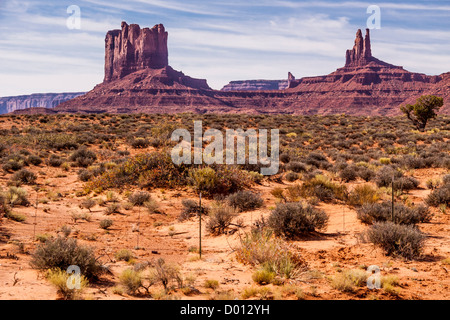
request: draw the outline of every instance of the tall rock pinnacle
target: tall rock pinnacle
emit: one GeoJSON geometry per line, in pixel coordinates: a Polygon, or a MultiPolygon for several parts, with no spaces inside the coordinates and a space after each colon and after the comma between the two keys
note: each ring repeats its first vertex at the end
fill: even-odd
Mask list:
{"type": "Polygon", "coordinates": [[[345,67],[356,67],[363,66],[367,64],[373,60],[371,49],[370,34],[370,30],[366,28],[366,34],[364,39],[361,30],[359,29],[356,35],[355,44],[352,50],[347,50],[346,55],[346,62],[345,67]]]}
{"type": "Polygon", "coordinates": [[[123,21],[121,25],[121,30],[113,30],[108,32],[105,39],[105,73],[104,82],[109,82],[113,80],[120,79],[129,74],[146,68],[159,69],[168,66],[168,48],[167,46],[168,34],[162,24],[156,25],[151,29],[147,28],[142,29],[136,24],[129,25],[123,21]]]}

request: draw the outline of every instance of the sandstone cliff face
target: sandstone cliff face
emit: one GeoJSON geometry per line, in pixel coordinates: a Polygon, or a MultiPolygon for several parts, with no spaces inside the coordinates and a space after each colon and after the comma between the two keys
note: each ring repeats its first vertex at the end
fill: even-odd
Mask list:
{"type": "Polygon", "coordinates": [[[121,25],[121,30],[113,30],[108,32],[105,39],[105,73],[104,82],[108,82],[122,78],[131,73],[148,68],[159,69],[168,66],[168,49],[167,44],[168,38],[168,34],[162,24],[156,25],[151,29],[147,28],[142,29],[136,24],[129,25],[123,21],[121,25]]]}
{"type": "Polygon", "coordinates": [[[82,92],[77,93],[57,93],[37,94],[17,96],[7,97],[0,97],[0,114],[3,114],[13,112],[17,110],[32,108],[53,108],[61,103],[79,96],[85,94],[82,92]]]}
{"type": "Polygon", "coordinates": [[[288,86],[288,80],[245,80],[243,81],[232,81],[221,89],[221,91],[251,91],[272,90],[285,90],[288,86]]]}
{"type": "Polygon", "coordinates": [[[120,113],[137,112],[160,113],[190,112],[203,113],[263,113],[320,114],[383,115],[400,115],[399,106],[406,103],[414,103],[417,98],[424,94],[434,94],[444,97],[446,103],[442,111],[448,113],[450,108],[450,75],[430,76],[406,71],[402,67],[389,64],[373,57],[369,30],[362,37],[362,31],[358,30],[353,48],[346,52],[346,65],[329,75],[296,79],[292,73],[288,74],[287,84],[288,88],[284,90],[275,89],[276,85],[280,86],[280,82],[256,82],[252,81],[234,82],[221,91],[210,90],[205,80],[190,78],[166,65],[165,43],[167,36],[162,25],[145,32],[137,26],[122,24],[122,30],[109,32],[107,38],[105,72],[105,82],[95,87],[91,92],[64,103],[53,109],[58,112],[83,112],[92,113],[111,112],[120,113]],[[143,49],[154,54],[145,55],[143,49]],[[142,36],[150,32],[153,36],[142,36]]]}

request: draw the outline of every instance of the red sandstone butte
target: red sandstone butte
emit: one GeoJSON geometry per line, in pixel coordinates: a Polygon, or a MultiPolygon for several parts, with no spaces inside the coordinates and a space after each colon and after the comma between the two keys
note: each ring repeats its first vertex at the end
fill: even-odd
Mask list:
{"type": "MultiPolygon", "coordinates": [[[[400,115],[399,106],[408,103],[414,103],[417,98],[424,94],[435,94],[444,98],[446,102],[441,112],[450,114],[450,73],[436,76],[408,72],[402,67],[389,64],[373,57],[371,44],[370,31],[366,30],[365,38],[359,29],[353,47],[345,56],[345,65],[329,75],[296,79],[290,72],[286,83],[289,87],[284,90],[272,90],[240,91],[232,88],[259,88],[253,83],[245,82],[229,87],[230,91],[212,91],[205,80],[191,78],[169,66],[167,45],[168,35],[163,25],[141,29],[138,25],[122,22],[122,30],[114,30],[107,33],[105,41],[105,81],[86,94],[65,102],[53,109],[57,112],[116,113],[168,113],[191,112],[199,113],[310,114],[388,115],[400,115]]],[[[268,84],[257,84],[261,88],[265,88],[268,84]]]]}
{"type": "Polygon", "coordinates": [[[108,82],[119,79],[134,72],[148,68],[155,69],[163,68],[168,66],[168,48],[167,44],[168,38],[168,34],[162,24],[156,25],[151,29],[147,28],[142,29],[136,24],[129,25],[123,21],[121,25],[121,30],[113,30],[108,32],[105,39],[105,73],[104,82],[108,82]]]}

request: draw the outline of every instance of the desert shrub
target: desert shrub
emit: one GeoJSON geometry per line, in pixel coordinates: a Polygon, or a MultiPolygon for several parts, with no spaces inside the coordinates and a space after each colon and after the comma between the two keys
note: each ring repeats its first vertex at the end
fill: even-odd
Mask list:
{"type": "Polygon", "coordinates": [[[367,182],[373,179],[375,175],[375,172],[372,170],[366,167],[362,166],[361,165],[358,169],[358,176],[362,179],[367,182]]]}
{"type": "Polygon", "coordinates": [[[109,219],[102,219],[99,224],[100,228],[107,230],[109,228],[113,225],[113,220],[109,219]]]}
{"type": "Polygon", "coordinates": [[[52,149],[61,150],[66,150],[75,149],[78,147],[78,143],[76,140],[76,136],[72,134],[48,133],[43,133],[37,135],[33,137],[38,143],[52,149]]]}
{"type": "Polygon", "coordinates": [[[269,217],[268,224],[274,231],[275,235],[281,235],[291,239],[318,230],[322,230],[326,228],[328,220],[328,217],[325,212],[308,204],[298,202],[296,203],[279,203],[269,217]]]}
{"type": "Polygon", "coordinates": [[[426,166],[424,159],[416,156],[408,155],[404,155],[400,160],[400,164],[408,169],[416,169],[425,168],[426,166]]]}
{"type": "Polygon", "coordinates": [[[27,158],[27,162],[31,164],[36,166],[40,165],[43,161],[39,156],[35,155],[31,155],[27,158]]]}
{"type": "Polygon", "coordinates": [[[358,185],[349,193],[348,198],[348,202],[350,205],[357,206],[361,206],[368,203],[374,203],[378,201],[379,199],[379,195],[377,189],[367,184],[363,184],[365,185],[358,185]]]}
{"type": "Polygon", "coordinates": [[[298,273],[306,268],[306,263],[304,259],[281,239],[273,237],[272,232],[267,229],[262,229],[260,230],[255,230],[240,237],[240,245],[236,250],[236,257],[239,262],[262,267],[286,278],[294,278],[298,273]]]}
{"type": "Polygon", "coordinates": [[[120,208],[121,208],[120,204],[116,203],[112,203],[106,207],[105,214],[109,215],[112,214],[116,213],[120,213],[120,208]]]}
{"type": "Polygon", "coordinates": [[[159,210],[159,205],[157,202],[157,201],[150,197],[150,199],[143,204],[145,208],[149,214],[161,213],[159,210]]]}
{"type": "Polygon", "coordinates": [[[263,200],[260,195],[247,190],[243,190],[230,195],[227,198],[227,202],[229,206],[234,207],[237,211],[242,212],[253,210],[262,207],[263,203],[263,200]]]}
{"type": "Polygon", "coordinates": [[[104,189],[121,187],[125,185],[134,185],[138,184],[141,188],[161,187],[168,188],[185,185],[187,180],[187,171],[184,166],[178,166],[173,163],[169,153],[165,152],[154,152],[147,154],[141,154],[127,160],[119,164],[115,167],[91,179],[86,186],[86,191],[91,191],[100,188],[104,189]]]}
{"type": "Polygon", "coordinates": [[[177,281],[180,286],[181,274],[178,267],[175,265],[170,263],[166,263],[164,259],[159,258],[156,262],[150,276],[153,282],[160,282],[163,286],[167,293],[171,281],[177,281]]]}
{"type": "Polygon", "coordinates": [[[115,258],[119,261],[130,261],[133,257],[133,253],[130,251],[126,249],[122,249],[118,251],[117,251],[115,255],[115,258]]]}
{"type": "MultiPolygon", "coordinates": [[[[441,205],[443,205],[450,206],[450,183],[445,180],[444,180],[445,184],[439,188],[434,190],[428,195],[426,199],[426,203],[431,206],[437,207],[441,205]]],[[[449,179],[447,178],[443,177],[445,178],[444,179],[449,179]]]]}
{"type": "Polygon", "coordinates": [[[383,166],[376,174],[375,179],[375,183],[376,183],[378,187],[387,187],[391,186],[392,182],[392,178],[394,177],[394,181],[398,180],[399,178],[403,177],[403,173],[395,168],[391,166],[383,166]]]}
{"type": "Polygon", "coordinates": [[[11,180],[18,183],[29,184],[29,185],[34,184],[37,178],[36,174],[35,174],[32,172],[25,169],[22,169],[18,171],[12,176],[11,180]]]}
{"type": "Polygon", "coordinates": [[[78,177],[80,181],[85,182],[89,181],[93,176],[91,172],[90,171],[85,169],[82,169],[78,171],[78,177]]]}
{"type": "Polygon", "coordinates": [[[303,197],[315,197],[322,201],[326,202],[331,201],[335,199],[344,200],[346,199],[347,190],[345,185],[338,185],[334,183],[324,176],[320,175],[316,175],[316,176],[304,182],[304,183],[301,187],[301,193],[303,197]]]}
{"type": "MultiPolygon", "coordinates": [[[[368,203],[363,205],[357,209],[357,216],[363,223],[372,224],[379,222],[392,221],[392,204],[388,200],[381,203],[368,203]]],[[[394,203],[394,222],[400,224],[416,224],[422,222],[428,222],[430,218],[428,209],[424,206],[420,206],[412,208],[409,208],[399,203],[394,203]]]]}
{"type": "Polygon", "coordinates": [[[91,211],[91,210],[97,203],[94,199],[90,198],[85,198],[81,203],[81,207],[89,210],[90,213],[91,211]]]}
{"type": "Polygon", "coordinates": [[[262,268],[258,270],[257,270],[253,273],[252,278],[254,282],[260,285],[264,285],[269,284],[273,281],[276,275],[276,273],[266,268],[262,268]]]}
{"type": "Polygon", "coordinates": [[[83,147],[74,152],[70,157],[69,160],[75,163],[76,166],[81,167],[87,167],[93,164],[97,158],[96,154],[94,152],[83,147]]]}
{"type": "Polygon", "coordinates": [[[205,288],[209,288],[215,290],[219,287],[219,282],[216,280],[210,279],[206,279],[208,280],[205,280],[204,284],[205,288]]]}
{"type": "Polygon", "coordinates": [[[148,139],[140,137],[136,137],[131,143],[131,146],[136,149],[141,149],[146,148],[150,145],[150,141],[148,139]]]}
{"type": "Polygon", "coordinates": [[[125,269],[121,274],[119,278],[120,283],[125,289],[127,293],[131,295],[135,295],[143,285],[143,277],[141,272],[133,270],[134,269],[125,269]]]}
{"type": "Polygon", "coordinates": [[[0,194],[0,219],[5,215],[9,213],[10,210],[9,209],[6,198],[1,192],[0,194]]]}
{"type": "Polygon", "coordinates": [[[280,161],[284,163],[289,163],[290,161],[290,157],[288,153],[284,153],[280,154],[280,161]]]}
{"type": "Polygon", "coordinates": [[[217,235],[224,234],[232,223],[233,220],[236,216],[235,210],[229,206],[218,205],[211,210],[209,214],[209,219],[206,225],[207,231],[213,235],[217,235]]]}
{"type": "Polygon", "coordinates": [[[353,165],[348,165],[350,166],[346,166],[339,174],[340,177],[343,181],[348,182],[356,180],[358,176],[358,171],[357,167],[353,165]]]}
{"type": "Polygon", "coordinates": [[[363,240],[370,242],[377,246],[381,247],[387,255],[392,256],[398,255],[408,259],[412,259],[417,257],[420,255],[423,248],[426,236],[422,232],[413,226],[395,224],[389,221],[387,222],[380,222],[373,225],[365,232],[362,235],[363,240]]]}
{"type": "Polygon", "coordinates": [[[44,244],[39,245],[36,250],[32,255],[31,266],[36,269],[43,270],[58,268],[65,271],[69,266],[74,265],[79,267],[82,275],[89,279],[96,278],[103,272],[103,268],[97,261],[91,248],[85,246],[79,245],[75,239],[59,237],[47,240],[44,244]]]}
{"type": "Polygon", "coordinates": [[[314,166],[320,169],[327,169],[332,166],[324,155],[316,152],[311,152],[304,161],[306,164],[314,166]]]}
{"type": "Polygon", "coordinates": [[[298,173],[302,172],[307,171],[307,167],[304,163],[300,162],[290,162],[286,167],[286,169],[296,173],[298,173]]]}
{"type": "Polygon", "coordinates": [[[18,222],[24,222],[26,220],[26,216],[23,215],[9,210],[9,211],[4,214],[5,217],[11,220],[18,222]]]}
{"type": "Polygon", "coordinates": [[[404,176],[397,180],[394,180],[394,189],[396,190],[407,191],[415,189],[417,189],[417,188],[420,183],[417,179],[413,178],[415,177],[404,176]]]}
{"type": "Polygon", "coordinates": [[[375,182],[378,187],[388,187],[392,186],[392,180],[394,176],[394,189],[404,191],[412,190],[417,188],[419,184],[418,180],[412,177],[408,177],[404,176],[402,172],[391,166],[387,166],[380,169],[377,173],[375,178],[375,182]]]}
{"type": "Polygon", "coordinates": [[[227,166],[219,165],[214,169],[210,167],[194,169],[189,172],[190,181],[192,185],[197,192],[202,192],[205,196],[224,195],[236,192],[245,189],[251,185],[251,179],[247,171],[241,170],[234,166],[227,166]]]}
{"type": "Polygon", "coordinates": [[[285,175],[285,177],[286,181],[291,182],[298,180],[300,176],[296,173],[291,171],[289,172],[285,175]]]}
{"type": "Polygon", "coordinates": [[[264,176],[258,172],[252,171],[248,171],[248,175],[250,180],[255,183],[257,184],[261,184],[262,180],[263,180],[264,176]]]}
{"type": "Polygon", "coordinates": [[[340,273],[339,273],[332,278],[331,283],[332,287],[340,291],[347,292],[353,292],[355,289],[355,287],[364,287],[367,283],[368,274],[363,270],[346,270],[340,273]]]}
{"type": "Polygon", "coordinates": [[[53,167],[60,167],[64,161],[64,160],[59,157],[59,156],[52,154],[48,160],[48,165],[52,166],[53,167]]]}
{"type": "Polygon", "coordinates": [[[23,188],[11,186],[5,194],[6,199],[8,204],[13,207],[14,206],[27,206],[30,204],[27,198],[27,194],[26,190],[22,189],[23,188]]]}
{"type": "Polygon", "coordinates": [[[192,217],[195,214],[202,212],[202,214],[204,214],[208,213],[208,209],[204,206],[200,207],[199,203],[197,201],[188,199],[184,199],[183,198],[182,203],[183,208],[178,218],[179,221],[183,221],[188,219],[192,217]]]}
{"type": "Polygon", "coordinates": [[[80,292],[88,285],[88,281],[84,275],[80,276],[79,281],[79,288],[73,289],[68,286],[67,283],[69,280],[70,274],[63,270],[56,268],[57,269],[52,269],[47,272],[46,277],[51,284],[56,287],[58,294],[65,300],[74,300],[80,298],[80,292]]]}
{"type": "Polygon", "coordinates": [[[8,172],[13,171],[17,171],[23,168],[24,164],[24,162],[13,159],[10,159],[2,165],[3,170],[8,172]]]}
{"type": "Polygon", "coordinates": [[[135,206],[143,206],[145,202],[149,201],[151,197],[149,193],[144,191],[137,191],[129,195],[128,200],[135,206]]]}

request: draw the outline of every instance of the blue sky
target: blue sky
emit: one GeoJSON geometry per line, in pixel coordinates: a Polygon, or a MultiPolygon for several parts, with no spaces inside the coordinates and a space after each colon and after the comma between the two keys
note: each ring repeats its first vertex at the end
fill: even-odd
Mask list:
{"type": "Polygon", "coordinates": [[[365,29],[369,15],[366,11],[369,5],[378,5],[381,10],[381,29],[371,31],[373,55],[384,61],[401,66],[410,71],[434,75],[450,71],[450,0],[430,1],[340,1],[252,0],[248,1],[228,0],[193,1],[189,0],[81,0],[59,1],[37,0],[33,1],[0,0],[0,96],[5,96],[36,93],[88,91],[103,80],[104,64],[104,39],[107,31],[120,28],[121,21],[138,24],[142,27],[151,27],[162,22],[169,33],[169,62],[171,66],[192,77],[206,78],[211,88],[220,89],[231,80],[270,79],[285,79],[290,70],[297,78],[331,73],[345,64],[345,50],[352,48],[357,28],[365,29]],[[66,8],[72,4],[81,8],[81,30],[69,30],[65,22],[69,16],[66,8]]]}

